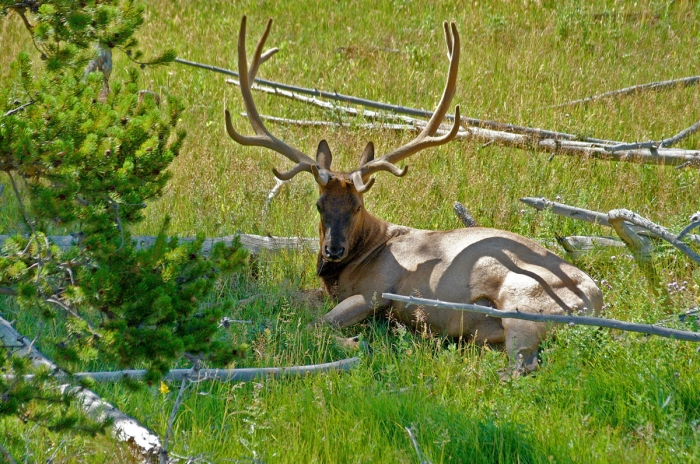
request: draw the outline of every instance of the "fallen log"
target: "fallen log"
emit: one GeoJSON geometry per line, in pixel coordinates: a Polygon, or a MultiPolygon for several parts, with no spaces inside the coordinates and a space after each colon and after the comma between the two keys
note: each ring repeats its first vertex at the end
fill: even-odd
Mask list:
{"type": "MultiPolygon", "coordinates": [[[[273,252],[284,250],[293,251],[304,249],[308,249],[312,250],[318,248],[318,239],[314,238],[282,237],[253,235],[254,234],[237,234],[237,235],[205,239],[201,251],[207,257],[215,243],[224,242],[228,247],[232,244],[235,238],[239,238],[242,245],[250,254],[260,254],[263,250],[273,252]]],[[[49,236],[48,239],[64,251],[71,247],[79,244],[79,237],[69,235],[67,236],[49,236]]],[[[156,236],[135,236],[131,238],[135,242],[138,249],[146,248],[155,244],[156,236]]],[[[196,240],[194,237],[179,238],[179,243],[190,243],[196,240]]],[[[0,248],[10,235],[0,235],[0,248]]]]}
{"type": "MultiPolygon", "coordinates": [[[[68,383],[57,387],[62,394],[73,394],[84,413],[97,422],[112,418],[113,424],[110,429],[116,439],[123,442],[131,443],[138,452],[144,462],[152,462],[162,452],[160,439],[156,434],[141,424],[135,419],[125,414],[109,403],[100,398],[94,391],[68,383]]],[[[5,349],[11,348],[14,355],[30,358],[33,367],[46,366],[58,376],[67,376],[67,374],[34,347],[30,340],[18,333],[8,321],[0,316],[0,342],[5,349]]]]}

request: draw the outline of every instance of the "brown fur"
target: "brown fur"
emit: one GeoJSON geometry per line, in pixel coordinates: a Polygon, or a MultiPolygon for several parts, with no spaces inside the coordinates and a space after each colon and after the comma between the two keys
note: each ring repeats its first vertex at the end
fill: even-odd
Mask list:
{"type": "Polygon", "coordinates": [[[387,292],[453,302],[485,304],[501,309],[548,314],[568,314],[578,311],[598,313],[602,306],[602,294],[591,278],[582,271],[530,239],[505,231],[478,227],[448,231],[426,231],[394,225],[374,217],[364,208],[362,197],[352,185],[342,181],[346,174],[334,173],[328,183],[322,187],[318,204],[321,217],[319,254],[317,272],[327,291],[340,303],[322,319],[338,327],[347,327],[375,314],[382,314],[391,306],[393,317],[408,325],[425,324],[432,332],[454,337],[462,337],[482,343],[504,344],[512,360],[513,368],[531,371],[537,368],[537,349],[545,334],[545,325],[514,319],[501,320],[477,314],[445,309],[423,308],[420,317],[416,317],[416,307],[381,299],[382,293],[387,292]],[[329,257],[326,247],[337,243],[346,244],[344,256],[329,257]]]}

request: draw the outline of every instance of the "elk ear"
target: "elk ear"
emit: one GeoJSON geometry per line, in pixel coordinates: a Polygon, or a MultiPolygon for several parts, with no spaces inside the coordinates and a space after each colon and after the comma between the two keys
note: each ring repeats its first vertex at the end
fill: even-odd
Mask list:
{"type": "Polygon", "coordinates": [[[331,165],[332,159],[332,155],[328,144],[325,139],[320,142],[317,150],[316,161],[319,166],[324,169],[329,170],[331,165]]]}
{"type": "Polygon", "coordinates": [[[360,165],[360,167],[373,160],[374,160],[374,146],[372,142],[369,142],[363,152],[361,156],[360,165]]]}

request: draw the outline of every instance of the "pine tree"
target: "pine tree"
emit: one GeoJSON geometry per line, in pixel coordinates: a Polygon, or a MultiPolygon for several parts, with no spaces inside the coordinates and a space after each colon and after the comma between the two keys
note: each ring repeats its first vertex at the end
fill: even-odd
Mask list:
{"type": "MultiPolygon", "coordinates": [[[[180,151],[185,135],[177,126],[184,104],[173,95],[159,95],[139,89],[139,67],[167,64],[176,57],[171,50],[145,63],[134,34],[143,23],[143,7],[131,0],[75,1],[64,0],[32,1],[0,0],[0,19],[14,12],[22,18],[42,64],[36,67],[23,51],[12,65],[10,81],[0,83],[0,170],[5,174],[6,192],[16,197],[23,221],[15,235],[5,241],[0,252],[0,292],[41,321],[65,314],[68,335],[59,345],[59,364],[70,372],[77,364],[106,355],[123,366],[146,365],[150,382],[159,378],[186,353],[224,363],[231,359],[231,351],[217,337],[217,326],[227,303],[209,298],[218,277],[241,269],[246,255],[237,243],[230,247],[218,244],[205,259],[200,253],[203,237],[184,245],[166,236],[167,220],[161,229],[154,246],[139,250],[131,239],[130,227],[142,220],[147,201],[159,196],[170,177],[167,168],[180,151]],[[122,80],[111,79],[112,51],[124,53],[134,65],[122,80]],[[51,243],[49,234],[72,233],[77,244],[66,251],[51,243]]],[[[0,377],[0,416],[13,415],[59,429],[81,428],[93,433],[105,425],[79,426],[81,419],[67,412],[69,399],[44,388],[51,375],[45,371],[29,383],[20,378],[31,369],[26,361],[0,351],[0,365],[6,375],[0,377]]]]}

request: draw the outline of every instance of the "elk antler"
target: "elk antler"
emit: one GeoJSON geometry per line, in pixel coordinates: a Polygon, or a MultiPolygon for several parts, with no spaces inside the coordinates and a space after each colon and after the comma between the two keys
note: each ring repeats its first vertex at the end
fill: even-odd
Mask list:
{"type": "Polygon", "coordinates": [[[455,106],[455,116],[454,123],[449,133],[435,137],[436,132],[445,116],[452,99],[455,93],[459,62],[460,48],[459,34],[454,22],[450,23],[443,22],[448,58],[450,62],[448,77],[442,97],[435,111],[425,127],[417,137],[408,143],[375,160],[373,158],[373,146],[369,154],[367,149],[362,157],[360,167],[351,174],[356,189],[360,192],[367,191],[371,186],[373,179],[369,179],[365,184],[364,179],[374,173],[381,171],[388,171],[395,175],[400,177],[406,174],[408,166],[401,169],[397,168],[396,163],[426,148],[441,145],[453,140],[459,131],[460,115],[459,106],[455,106]]]}
{"type": "Polygon", "coordinates": [[[226,127],[229,135],[239,144],[250,146],[261,146],[278,152],[296,164],[291,170],[281,173],[273,168],[274,175],[281,180],[289,180],[297,174],[304,171],[313,173],[320,185],[325,185],[328,179],[326,173],[309,157],[299,150],[288,145],[270,134],[264,125],[257,110],[252,94],[251,87],[260,65],[276,53],[278,49],[274,48],[262,53],[263,48],[270,31],[272,19],[268,21],[266,28],[256,48],[249,68],[248,64],[245,44],[246,38],[246,16],[242,16],[238,40],[238,66],[240,87],[246,110],[248,119],[256,135],[252,136],[244,136],[236,132],[232,125],[229,110],[225,110],[226,127]]]}

